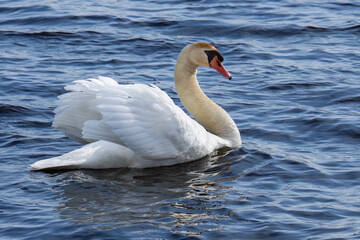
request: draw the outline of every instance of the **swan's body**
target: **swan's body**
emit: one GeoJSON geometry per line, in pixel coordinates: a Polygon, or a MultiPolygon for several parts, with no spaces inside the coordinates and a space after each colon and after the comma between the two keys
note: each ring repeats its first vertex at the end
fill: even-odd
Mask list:
{"type": "Polygon", "coordinates": [[[33,164],[32,168],[37,170],[56,169],[91,168],[95,169],[127,167],[141,168],[171,165],[199,159],[204,157],[221,148],[239,148],[241,144],[240,134],[234,122],[226,112],[207,97],[201,90],[196,78],[196,70],[200,65],[212,67],[226,77],[232,79],[230,75],[221,64],[222,56],[212,45],[203,43],[197,43],[185,47],[180,54],[175,69],[175,85],[182,103],[189,112],[195,117],[196,121],[187,116],[184,111],[177,107],[168,95],[157,87],[140,84],[128,85],[120,85],[110,78],[101,77],[94,79],[75,81],[73,85],[69,85],[64,88],[70,92],[59,96],[58,106],[55,110],[54,127],[64,131],[68,137],[77,141],[88,144],[78,149],[58,157],[42,160],[33,164]]]}

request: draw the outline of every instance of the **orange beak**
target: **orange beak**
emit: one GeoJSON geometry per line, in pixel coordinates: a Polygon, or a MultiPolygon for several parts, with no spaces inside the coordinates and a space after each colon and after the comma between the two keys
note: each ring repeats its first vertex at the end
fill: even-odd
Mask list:
{"type": "Polygon", "coordinates": [[[232,79],[232,78],[231,74],[227,71],[220,61],[219,61],[217,56],[216,56],[211,60],[210,65],[210,67],[216,70],[217,71],[226,78],[230,80],[232,79]]]}

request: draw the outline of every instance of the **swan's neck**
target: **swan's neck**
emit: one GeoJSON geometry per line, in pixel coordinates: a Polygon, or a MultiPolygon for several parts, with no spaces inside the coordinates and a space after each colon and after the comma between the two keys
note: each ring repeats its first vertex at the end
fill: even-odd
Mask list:
{"type": "Polygon", "coordinates": [[[224,109],[223,109],[206,96],[199,86],[196,76],[198,66],[190,61],[189,60],[189,52],[185,49],[180,54],[176,64],[174,76],[176,88],[181,101],[184,106],[195,119],[210,132],[213,134],[230,141],[232,146],[236,146],[241,144],[240,135],[238,130],[234,122],[224,109]]]}

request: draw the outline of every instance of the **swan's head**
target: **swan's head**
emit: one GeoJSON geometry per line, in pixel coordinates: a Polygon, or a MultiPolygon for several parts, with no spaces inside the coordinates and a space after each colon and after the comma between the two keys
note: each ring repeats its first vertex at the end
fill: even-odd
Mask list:
{"type": "Polygon", "coordinates": [[[222,63],[224,59],[222,55],[215,47],[210,44],[201,42],[197,43],[195,43],[191,45],[190,44],[191,49],[190,54],[190,61],[191,61],[197,65],[210,67],[214,69],[229,80],[232,78],[231,74],[226,70],[222,63]]]}

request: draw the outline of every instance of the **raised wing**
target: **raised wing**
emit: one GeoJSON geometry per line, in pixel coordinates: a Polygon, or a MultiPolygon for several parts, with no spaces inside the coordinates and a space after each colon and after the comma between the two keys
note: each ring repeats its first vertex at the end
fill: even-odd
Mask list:
{"type": "Polygon", "coordinates": [[[174,103],[168,95],[157,87],[152,85],[134,84],[136,85],[121,85],[116,88],[110,88],[102,90],[97,94],[98,108],[103,117],[101,121],[110,127],[112,133],[116,135],[124,145],[132,150],[138,155],[147,159],[164,159],[175,158],[186,152],[192,147],[201,141],[206,141],[208,134],[204,128],[188,116],[178,107],[174,103]]]}
{"type": "MultiPolygon", "coordinates": [[[[56,109],[54,110],[55,114],[53,122],[54,127],[63,131],[69,138],[82,143],[86,143],[91,142],[91,140],[85,139],[82,132],[85,124],[93,120],[100,120],[102,117],[97,108],[97,104],[96,95],[101,89],[112,88],[119,86],[117,82],[110,78],[100,77],[97,79],[80,80],[74,81],[72,85],[67,85],[65,88],[68,92],[59,96],[56,109]]],[[[93,130],[97,130],[101,132],[103,129],[97,124],[93,130]]],[[[109,137],[109,130],[106,130],[105,136],[109,137]]]]}
{"type": "Polygon", "coordinates": [[[157,87],[153,85],[136,84],[132,85],[120,85],[110,78],[101,77],[94,79],[75,81],[73,85],[69,85],[64,89],[71,91],[60,96],[58,106],[55,110],[56,115],[53,124],[56,128],[63,130],[71,139],[85,143],[103,140],[120,144],[130,149],[137,155],[146,159],[170,159],[184,156],[195,159],[214,149],[219,143],[219,139],[205,130],[202,126],[185,114],[183,110],[176,106],[169,96],[157,87]]]}
{"type": "Polygon", "coordinates": [[[155,86],[139,84],[131,85],[118,85],[112,78],[99,77],[98,79],[80,80],[64,88],[70,92],[64,94],[59,97],[58,106],[55,110],[54,126],[64,131],[68,137],[80,142],[85,143],[101,140],[109,141],[123,145],[134,151],[137,155],[146,159],[169,159],[183,156],[198,158],[197,152],[206,152],[206,148],[212,149],[216,137],[209,133],[199,124],[188,116],[178,107],[174,103],[167,94],[155,86]]]}

